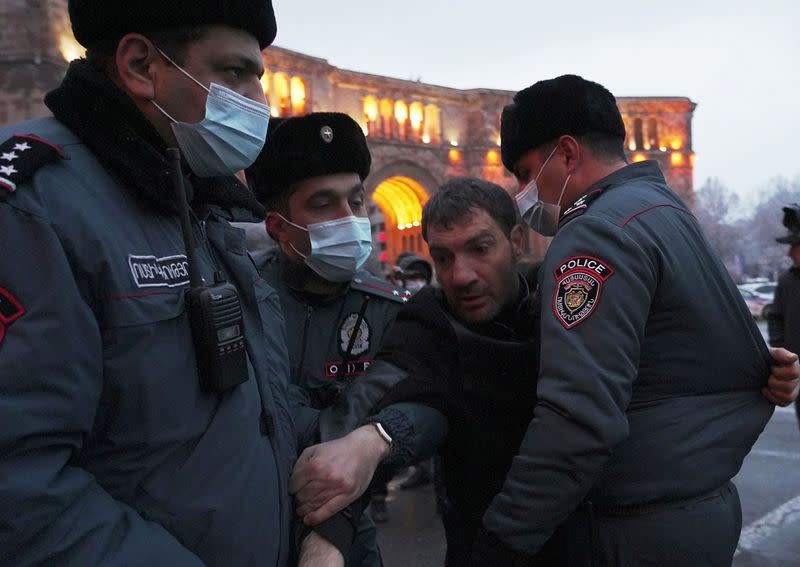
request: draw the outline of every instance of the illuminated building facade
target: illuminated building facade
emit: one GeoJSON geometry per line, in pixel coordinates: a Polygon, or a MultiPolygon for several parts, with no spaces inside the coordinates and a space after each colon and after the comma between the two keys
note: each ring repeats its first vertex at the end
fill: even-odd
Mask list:
{"type": "MultiPolygon", "coordinates": [[[[419,227],[423,205],[444,181],[452,177],[469,175],[483,178],[516,192],[515,179],[501,166],[499,128],[501,108],[512,100],[513,91],[486,89],[462,90],[341,69],[321,59],[274,46],[264,52],[266,72],[261,81],[274,116],[293,116],[315,111],[345,111],[363,126],[373,157],[373,168],[365,183],[373,204],[371,215],[382,269],[392,264],[400,252],[409,251],[428,256],[419,227]]],[[[0,37],[0,125],[47,114],[42,101],[44,94],[58,84],[68,61],[83,53],[70,34],[65,0],[4,0],[0,5],[0,21],[7,22],[0,37]]],[[[684,97],[619,97],[618,102],[628,133],[625,145],[629,160],[656,159],[673,189],[690,205],[693,201],[693,164],[691,122],[695,103],[684,97]]],[[[547,240],[532,234],[528,254],[537,259],[542,257],[547,240]]]]}

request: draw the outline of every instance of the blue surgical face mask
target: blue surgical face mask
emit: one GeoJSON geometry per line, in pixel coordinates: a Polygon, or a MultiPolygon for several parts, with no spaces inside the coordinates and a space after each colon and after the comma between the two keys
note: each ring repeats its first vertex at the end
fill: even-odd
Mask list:
{"type": "Polygon", "coordinates": [[[561,211],[560,203],[571,176],[567,176],[556,204],[547,203],[540,200],[537,181],[547,164],[555,153],[557,145],[545,161],[534,179],[521,191],[515,197],[522,220],[533,229],[544,236],[553,236],[557,232],[561,211]]]}
{"type": "Polygon", "coordinates": [[[160,50],[162,56],[208,93],[206,103],[205,117],[198,123],[191,124],[175,120],[155,101],[150,102],[172,122],[171,127],[184,158],[197,177],[230,176],[250,166],[259,154],[265,142],[270,113],[269,106],[252,100],[223,86],[213,83],[208,88],[198,81],[160,50]]]}
{"type": "Polygon", "coordinates": [[[351,280],[359,269],[365,264],[372,251],[372,238],[369,218],[350,215],[334,220],[309,224],[306,228],[296,224],[281,216],[289,224],[301,230],[308,232],[311,245],[311,253],[307,255],[302,254],[290,243],[291,248],[304,259],[305,264],[324,279],[331,282],[346,282],[351,280]]]}

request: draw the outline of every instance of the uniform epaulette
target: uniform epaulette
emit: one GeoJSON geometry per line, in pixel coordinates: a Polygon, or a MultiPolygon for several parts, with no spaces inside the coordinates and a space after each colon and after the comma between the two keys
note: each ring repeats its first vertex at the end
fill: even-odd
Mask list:
{"type": "Polygon", "coordinates": [[[564,223],[577,217],[582,215],[588,208],[592,201],[596,199],[603,192],[603,188],[597,188],[582,195],[569,207],[563,212],[559,221],[559,226],[564,223]]]}
{"type": "Polygon", "coordinates": [[[33,135],[16,134],[0,145],[0,198],[8,195],[16,190],[19,184],[26,182],[41,167],[60,158],[65,157],[60,148],[53,144],[43,139],[33,135]]]}
{"type": "Polygon", "coordinates": [[[353,278],[350,288],[400,303],[405,303],[411,298],[412,293],[405,289],[397,287],[366,272],[360,272],[353,278]]]}

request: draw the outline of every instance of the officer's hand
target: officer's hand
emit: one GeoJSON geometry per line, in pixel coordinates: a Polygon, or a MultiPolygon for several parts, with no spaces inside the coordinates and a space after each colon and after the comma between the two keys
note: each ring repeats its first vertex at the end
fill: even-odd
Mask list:
{"type": "Polygon", "coordinates": [[[772,403],[781,406],[786,406],[792,403],[797,398],[800,391],[800,365],[798,361],[798,355],[782,348],[769,348],[774,364],[771,369],[771,374],[769,378],[767,387],[762,388],[762,395],[772,403]]]}
{"type": "Polygon", "coordinates": [[[301,544],[300,555],[298,563],[298,567],[344,567],[344,559],[341,552],[332,544],[325,539],[314,532],[310,532],[303,540],[301,544]]]}
{"type": "Polygon", "coordinates": [[[390,445],[380,436],[374,425],[366,425],[339,439],[327,442],[307,448],[298,459],[290,480],[290,492],[295,495],[298,503],[297,513],[307,525],[315,525],[327,519],[361,496],[367,489],[377,466],[389,453],[390,445]]]}

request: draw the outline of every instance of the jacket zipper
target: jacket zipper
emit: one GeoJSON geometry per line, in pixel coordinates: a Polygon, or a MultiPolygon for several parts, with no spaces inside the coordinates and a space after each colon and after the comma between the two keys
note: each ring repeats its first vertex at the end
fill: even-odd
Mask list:
{"type": "Polygon", "coordinates": [[[306,316],[304,324],[303,335],[301,345],[300,362],[295,370],[295,376],[293,382],[296,384],[300,384],[300,380],[303,366],[303,362],[305,359],[305,354],[307,343],[307,334],[313,312],[313,307],[310,305],[306,305],[306,316]]]}

